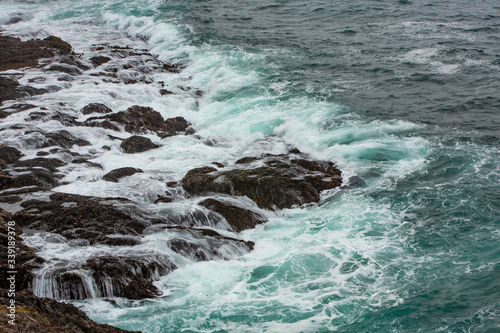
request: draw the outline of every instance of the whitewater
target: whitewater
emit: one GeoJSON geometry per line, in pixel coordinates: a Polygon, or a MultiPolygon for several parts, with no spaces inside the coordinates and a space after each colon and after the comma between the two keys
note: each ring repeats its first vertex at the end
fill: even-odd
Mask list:
{"type": "MultiPolygon", "coordinates": [[[[179,73],[154,72],[146,75],[152,83],[119,84],[102,82],[86,73],[67,83],[35,68],[18,70],[20,83],[41,88],[60,85],[63,89],[28,98],[27,102],[85,119],[79,111],[88,103],[102,103],[117,111],[135,105],[150,106],[165,118],[181,116],[192,122],[196,135],[180,135],[163,140],[154,135],[144,135],[162,147],[136,155],[124,154],[102,128],[68,127],[57,121],[38,121],[35,126],[45,131],[66,130],[92,143],[91,147],[77,147],[76,153],[97,155],[92,161],[103,166],[102,170],[83,164],[64,168],[63,184],[52,191],[73,194],[130,199],[152,214],[179,216],[193,212],[200,198],[184,198],[165,184],[182,178],[189,170],[218,162],[230,165],[243,156],[287,153],[292,146],[318,160],[334,162],[342,171],[343,187],[323,192],[319,203],[275,211],[260,209],[247,197],[231,199],[267,217],[268,222],[240,233],[229,232],[223,220],[209,226],[226,236],[254,242],[254,250],[247,253],[228,246],[220,259],[198,262],[174,254],[165,244],[173,237],[168,230],[143,236],[140,246],[81,245],[47,232],[28,232],[23,240],[48,262],[34,279],[34,294],[61,300],[47,274],[55,265],[109,253],[173,256],[177,269],[154,282],[164,295],[141,301],[95,296],[88,300],[70,301],[99,323],[147,332],[500,332],[500,201],[498,195],[500,175],[500,95],[500,7],[492,1],[455,2],[387,1],[342,3],[323,1],[252,1],[243,4],[229,1],[125,0],[1,1],[0,23],[3,34],[29,39],[56,35],[71,44],[75,52],[90,57],[99,45],[117,45],[150,52],[162,61],[185,66],[179,73]],[[126,165],[144,170],[115,184],[100,179],[106,173],[126,165]],[[154,204],[156,196],[166,192],[181,199],[168,203],[154,204]],[[161,95],[163,85],[174,94],[161,95]]],[[[22,111],[1,120],[0,143],[20,149],[28,157],[34,158],[39,150],[30,145],[29,135],[14,126],[23,122],[31,111],[22,111]]],[[[1,203],[1,207],[13,212],[22,209],[14,204],[1,203]]]]}

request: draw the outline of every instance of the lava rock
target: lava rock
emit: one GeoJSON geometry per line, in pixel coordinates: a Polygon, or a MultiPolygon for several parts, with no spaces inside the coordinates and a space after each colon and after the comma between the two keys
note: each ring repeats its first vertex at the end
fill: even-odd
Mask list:
{"type": "Polygon", "coordinates": [[[133,136],[123,141],[120,146],[124,151],[126,153],[132,154],[133,153],[138,153],[146,151],[160,147],[160,146],[155,144],[149,139],[144,137],[138,136],[133,136]]]}
{"type": "Polygon", "coordinates": [[[112,182],[118,182],[121,178],[125,177],[130,176],[136,173],[140,173],[144,172],[140,169],[135,168],[131,167],[124,167],[122,168],[116,169],[111,171],[105,175],[103,177],[104,180],[112,182]]]}
{"type": "Polygon", "coordinates": [[[247,209],[245,209],[232,205],[213,199],[206,199],[198,204],[221,215],[227,220],[228,224],[232,227],[234,231],[239,232],[243,230],[254,228],[257,225],[262,223],[266,221],[266,220],[263,216],[252,211],[247,209]]]}

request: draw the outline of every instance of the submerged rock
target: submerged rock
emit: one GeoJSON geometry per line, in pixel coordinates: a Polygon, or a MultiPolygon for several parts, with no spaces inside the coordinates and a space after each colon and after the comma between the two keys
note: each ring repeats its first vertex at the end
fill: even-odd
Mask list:
{"type": "MultiPolygon", "coordinates": [[[[247,165],[243,168],[237,168],[227,171],[219,171],[212,167],[205,167],[189,170],[182,180],[182,186],[189,194],[198,195],[210,193],[219,193],[238,196],[246,196],[256,202],[259,207],[269,209],[277,209],[290,208],[295,205],[299,205],[319,201],[321,191],[338,187],[342,184],[341,173],[331,162],[322,162],[303,159],[292,159],[285,155],[268,155],[256,160],[257,163],[267,165],[251,168],[247,165]]],[[[250,163],[252,159],[248,159],[245,164],[250,163]]]]}
{"type": "Polygon", "coordinates": [[[144,172],[140,169],[135,168],[131,167],[124,167],[122,168],[116,169],[111,171],[105,175],[103,177],[104,180],[112,182],[118,182],[121,178],[125,177],[130,176],[136,173],[140,173],[144,172]]]}

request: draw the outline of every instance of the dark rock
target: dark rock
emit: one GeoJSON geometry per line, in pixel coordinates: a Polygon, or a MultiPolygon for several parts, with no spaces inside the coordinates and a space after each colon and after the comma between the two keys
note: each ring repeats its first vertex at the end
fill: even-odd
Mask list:
{"type": "Polygon", "coordinates": [[[178,63],[178,64],[165,63],[163,66],[163,70],[168,71],[166,72],[174,73],[176,74],[181,72],[184,68],[184,66],[183,65],[178,63]]]}
{"type": "Polygon", "coordinates": [[[175,200],[171,197],[168,197],[159,195],[155,201],[154,202],[155,204],[162,203],[169,203],[174,201],[175,200]]]}
{"type": "Polygon", "coordinates": [[[86,158],[77,158],[70,162],[73,164],[87,164],[88,166],[98,168],[102,170],[105,169],[100,164],[90,161],[86,158]]]}
{"type": "Polygon", "coordinates": [[[50,155],[50,153],[45,151],[40,151],[36,153],[36,157],[37,156],[41,157],[50,155]]]}
{"type": "Polygon", "coordinates": [[[99,103],[91,103],[82,108],[82,114],[87,115],[93,113],[100,113],[104,114],[111,113],[112,111],[110,108],[103,104],[99,103]]]}
{"type": "Polygon", "coordinates": [[[243,158],[242,158],[236,161],[235,164],[247,164],[257,160],[259,159],[256,157],[245,157],[243,158]]]}
{"type": "Polygon", "coordinates": [[[116,169],[111,171],[105,175],[103,177],[104,180],[112,182],[118,182],[121,178],[125,177],[130,176],[136,173],[140,173],[144,172],[140,169],[135,168],[131,167],[124,167],[122,168],[116,169]]]}
{"type": "Polygon", "coordinates": [[[0,202],[5,202],[11,204],[19,202],[23,200],[23,198],[19,196],[0,196],[0,202]]]}
{"type": "MultiPolygon", "coordinates": [[[[16,80],[9,78],[0,76],[0,103],[6,100],[11,100],[42,94],[49,91],[46,89],[39,89],[27,86],[21,86],[16,80]]],[[[8,114],[4,114],[1,118],[5,118],[8,114]]]]}
{"type": "Polygon", "coordinates": [[[75,145],[80,146],[88,146],[92,144],[89,141],[81,139],[75,137],[69,132],[65,130],[44,134],[47,140],[41,147],[42,148],[53,146],[59,146],[63,148],[69,149],[75,145]]]}
{"type": "Polygon", "coordinates": [[[195,240],[202,240],[205,242],[203,247],[200,243],[197,244],[192,241],[186,241],[184,237],[180,237],[180,242],[179,238],[171,240],[168,244],[174,251],[178,253],[194,259],[203,261],[217,259],[231,259],[231,254],[229,254],[225,251],[219,252],[220,248],[229,246],[235,249],[239,249],[241,253],[250,251],[254,249],[255,244],[250,241],[245,241],[221,235],[215,230],[203,228],[196,228],[180,226],[168,226],[164,229],[175,230],[179,232],[189,233],[195,240]],[[187,244],[189,245],[185,247],[181,246],[187,244]]]}
{"type": "Polygon", "coordinates": [[[90,259],[82,268],[93,271],[93,277],[100,290],[105,291],[107,283],[111,283],[113,290],[111,297],[123,297],[136,300],[160,296],[161,292],[154,286],[152,282],[169,273],[177,267],[166,258],[157,256],[135,257],[128,256],[126,257],[102,257],[90,259]]]}
{"type": "Polygon", "coordinates": [[[16,80],[9,78],[0,76],[0,103],[6,100],[11,100],[16,99],[22,97],[22,94],[17,91],[18,86],[19,88],[19,84],[16,80]]]}
{"type": "MultiPolygon", "coordinates": [[[[16,306],[18,310],[16,313],[16,319],[14,329],[9,328],[10,325],[5,324],[3,329],[5,333],[23,332],[28,333],[59,333],[63,332],[80,333],[133,333],[130,331],[124,330],[105,324],[99,324],[93,321],[81,310],[71,304],[58,302],[52,299],[35,297],[31,291],[25,290],[16,293],[16,306]]],[[[0,302],[3,304],[9,304],[10,300],[6,289],[0,289],[0,302]]],[[[2,311],[6,310],[5,306],[2,311]]]]}
{"type": "Polygon", "coordinates": [[[59,64],[61,65],[54,64],[47,68],[48,71],[56,71],[65,73],[71,75],[78,75],[82,74],[82,72],[78,67],[70,65],[65,65],[59,64]]]}
{"type": "Polygon", "coordinates": [[[170,95],[174,94],[174,93],[166,89],[160,89],[160,95],[164,96],[165,95],[170,95]]]}
{"type": "Polygon", "coordinates": [[[138,136],[133,136],[129,138],[125,140],[124,140],[120,146],[124,151],[126,153],[132,154],[133,153],[138,153],[153,149],[160,147],[152,142],[150,139],[144,137],[138,136]]]}
{"type": "Polygon", "coordinates": [[[183,117],[172,118],[164,120],[160,113],[148,107],[139,106],[135,105],[124,111],[99,117],[92,117],[86,120],[85,122],[87,126],[109,127],[109,123],[105,125],[105,121],[119,124],[124,126],[125,131],[136,134],[152,132],[156,132],[160,137],[164,137],[176,135],[178,131],[183,131],[190,125],[183,117]]]}
{"type": "Polygon", "coordinates": [[[93,121],[97,118],[96,117],[92,117],[88,119],[87,119],[84,124],[87,126],[92,127],[100,127],[106,129],[115,130],[113,131],[118,131],[120,130],[119,127],[114,124],[108,120],[100,121],[93,121]]]}
{"type": "Polygon", "coordinates": [[[78,68],[81,70],[85,71],[92,68],[81,61],[77,59],[73,56],[64,56],[66,57],[62,57],[59,61],[64,64],[70,65],[78,68]]]}
{"type": "Polygon", "coordinates": [[[59,50],[61,54],[69,54],[72,50],[72,46],[68,43],[64,41],[60,38],[55,36],[49,36],[42,41],[51,48],[59,50]]]}
{"type": "Polygon", "coordinates": [[[249,210],[225,203],[219,201],[214,199],[206,199],[198,204],[217,213],[223,216],[235,231],[239,232],[243,230],[253,228],[257,225],[262,223],[266,221],[264,217],[256,213],[249,210]]]}
{"type": "Polygon", "coordinates": [[[38,188],[49,189],[59,185],[59,181],[53,172],[47,170],[36,168],[34,168],[27,171],[26,173],[18,174],[12,177],[8,176],[9,178],[2,177],[0,189],[14,188],[18,188],[34,186],[38,188]]]}
{"type": "Polygon", "coordinates": [[[173,118],[169,118],[165,120],[165,124],[167,128],[169,133],[173,133],[178,132],[185,131],[191,124],[186,120],[182,117],[177,117],[173,118]]]}
{"type": "Polygon", "coordinates": [[[90,244],[98,244],[110,242],[108,235],[130,235],[135,236],[140,235],[151,222],[139,219],[140,211],[134,211],[133,215],[115,207],[116,199],[95,198],[61,193],[54,193],[50,198],[50,202],[35,200],[26,201],[21,204],[24,209],[14,214],[13,218],[19,226],[23,226],[38,230],[42,230],[60,234],[69,239],[83,239],[88,240],[90,244]]]}
{"type": "Polygon", "coordinates": [[[6,111],[10,113],[15,113],[27,110],[38,107],[36,105],[25,103],[17,103],[0,109],[2,111],[6,111]]]}
{"type": "Polygon", "coordinates": [[[91,58],[90,59],[90,60],[94,66],[95,67],[97,67],[101,65],[110,61],[111,59],[111,58],[104,56],[95,56],[91,58]]]}
{"type": "MultiPolygon", "coordinates": [[[[28,160],[20,161],[13,163],[15,174],[12,176],[4,172],[0,173],[0,189],[2,190],[27,187],[32,187],[28,192],[36,191],[42,189],[49,189],[59,185],[58,175],[54,174],[58,167],[64,164],[63,162],[57,159],[50,159],[38,157],[38,158],[28,160]]],[[[13,192],[9,192],[9,194],[14,194],[13,192]]]]}
{"type": "Polygon", "coordinates": [[[6,164],[11,164],[17,161],[22,157],[22,153],[18,150],[16,148],[5,146],[1,145],[3,146],[0,146],[0,160],[4,162],[6,164]]]}
{"type": "Polygon", "coordinates": [[[32,270],[39,267],[40,264],[44,262],[44,260],[36,255],[32,249],[25,245],[22,241],[22,229],[12,221],[12,217],[10,213],[0,208],[0,268],[0,289],[9,289],[9,282],[7,279],[7,271],[12,270],[8,268],[9,253],[8,248],[9,236],[14,235],[16,248],[15,255],[16,266],[15,269],[17,271],[16,280],[16,290],[20,291],[30,287],[33,279],[33,275],[32,270]]]}
{"type": "Polygon", "coordinates": [[[52,172],[56,172],[57,168],[65,164],[65,163],[58,159],[54,158],[41,158],[40,157],[36,158],[27,160],[18,161],[13,165],[17,168],[29,168],[38,167],[46,169],[52,172]]]}
{"type": "Polygon", "coordinates": [[[182,180],[182,186],[188,193],[196,195],[211,193],[220,193],[238,196],[246,196],[256,202],[259,207],[269,209],[281,209],[313,202],[318,202],[320,198],[320,191],[337,187],[341,185],[340,171],[330,162],[322,162],[310,161],[303,159],[290,161],[287,156],[280,156],[268,155],[260,160],[268,166],[251,169],[235,169],[228,171],[218,171],[214,168],[210,167],[197,168],[189,171],[182,180]]]}
{"type": "Polygon", "coordinates": [[[109,245],[114,246],[133,246],[141,244],[141,243],[138,239],[127,237],[107,237],[107,238],[103,240],[101,244],[109,245]]]}
{"type": "Polygon", "coordinates": [[[23,42],[18,38],[7,36],[0,36],[0,58],[2,61],[0,64],[0,71],[3,71],[11,69],[17,69],[25,67],[30,67],[37,66],[39,59],[53,57],[56,53],[61,54],[66,54],[70,53],[72,49],[71,45],[54,36],[50,36],[42,40],[31,40],[23,42]]]}
{"type": "Polygon", "coordinates": [[[212,164],[220,168],[224,168],[225,166],[224,164],[217,162],[212,162],[212,164]]]}

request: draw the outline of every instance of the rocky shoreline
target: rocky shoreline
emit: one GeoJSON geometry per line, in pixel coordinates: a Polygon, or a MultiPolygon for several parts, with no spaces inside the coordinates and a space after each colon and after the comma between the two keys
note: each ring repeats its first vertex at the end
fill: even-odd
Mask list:
{"type": "MultiPolygon", "coordinates": [[[[150,85],[162,95],[175,94],[162,82],[154,82],[150,77],[151,73],[163,72],[175,74],[183,70],[183,65],[164,63],[146,51],[124,47],[105,45],[95,46],[94,51],[100,54],[89,57],[72,52],[71,45],[54,36],[40,40],[22,41],[14,37],[0,36],[0,118],[8,118],[25,111],[24,122],[14,125],[20,134],[18,146],[0,144],[0,197],[2,225],[2,242],[0,299],[2,312],[7,313],[7,236],[6,221],[14,221],[19,239],[17,253],[19,279],[17,285],[18,309],[17,324],[27,332],[127,332],[110,326],[96,324],[73,305],[58,301],[121,297],[138,300],[163,296],[155,282],[177,268],[185,257],[191,262],[213,260],[226,260],[253,250],[254,243],[237,238],[237,234],[267,221],[261,211],[275,211],[318,202],[322,191],[342,186],[341,172],[332,162],[316,161],[292,146],[286,154],[270,154],[242,157],[230,166],[217,161],[209,165],[187,171],[182,178],[167,182],[168,190],[153,199],[155,206],[187,199],[198,200],[195,211],[184,214],[155,214],[132,200],[119,197],[106,198],[60,193],[52,190],[65,183],[64,177],[68,169],[80,165],[101,170],[102,166],[94,160],[98,150],[119,150],[125,154],[138,154],[160,148],[163,142],[174,136],[196,136],[196,128],[189,120],[179,116],[164,119],[160,113],[148,106],[133,105],[124,110],[114,110],[101,103],[91,103],[79,110],[68,110],[60,105],[50,109],[28,103],[29,97],[63,90],[84,73],[105,83],[150,85]],[[46,260],[37,255],[37,248],[31,248],[21,242],[23,232],[44,233],[45,237],[56,237],[75,246],[106,246],[114,248],[112,254],[91,254],[77,262],[46,260]],[[90,142],[66,129],[99,128],[108,130],[108,136],[116,145],[95,147],[95,153],[81,154],[77,148],[93,146],[90,142]],[[22,72],[11,71],[26,67],[37,68],[48,75],[56,74],[57,85],[39,88],[19,83],[22,72]],[[167,232],[170,236],[164,243],[167,255],[144,251],[144,237],[167,232]],[[50,131],[29,124],[32,122],[56,122],[61,124],[61,130],[50,131]],[[256,208],[240,207],[234,198],[248,197],[256,208]],[[23,146],[38,150],[35,157],[23,155],[23,146]],[[155,143],[150,138],[152,134],[160,139],[155,143]],[[235,234],[234,238],[226,235],[222,230],[235,234]],[[119,66],[117,60],[128,60],[119,66]]],[[[124,165],[101,176],[104,181],[118,183],[127,177],[146,173],[140,169],[124,165]]],[[[188,94],[201,97],[203,91],[180,88],[188,94]]],[[[32,78],[33,83],[44,82],[45,76],[32,78]]]]}

